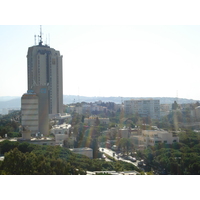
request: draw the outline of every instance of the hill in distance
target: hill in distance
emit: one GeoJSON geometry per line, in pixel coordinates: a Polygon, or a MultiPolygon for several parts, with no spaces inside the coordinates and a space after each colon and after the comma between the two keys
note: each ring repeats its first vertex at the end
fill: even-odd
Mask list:
{"type": "MultiPolygon", "coordinates": [[[[105,102],[113,102],[117,104],[121,104],[122,101],[133,99],[145,99],[147,98],[158,99],[160,100],[160,104],[170,104],[175,103],[173,102],[177,100],[177,98],[171,97],[129,97],[94,97],[81,96],[73,95],[63,95],[63,103],[66,104],[70,104],[80,102],[87,102],[87,103],[100,101],[105,102]]],[[[15,97],[17,96],[12,97],[8,97],[4,96],[6,97],[0,97],[0,109],[6,108],[13,109],[20,108],[21,106],[21,97],[15,97]]],[[[182,98],[178,98],[178,102],[179,104],[194,103],[199,100],[188,99],[182,98]]]]}

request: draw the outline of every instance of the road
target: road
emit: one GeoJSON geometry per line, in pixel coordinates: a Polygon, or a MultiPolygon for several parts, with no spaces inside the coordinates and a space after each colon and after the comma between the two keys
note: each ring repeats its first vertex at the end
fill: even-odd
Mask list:
{"type": "Polygon", "coordinates": [[[124,159],[121,157],[118,158],[120,159],[117,159],[116,152],[110,149],[105,148],[101,147],[98,149],[103,153],[105,153],[114,158],[117,160],[119,160],[130,163],[136,166],[137,168],[138,166],[137,167],[138,161],[134,162],[132,162],[129,160],[124,159]],[[113,156],[113,153],[115,153],[115,156],[113,156]]]}

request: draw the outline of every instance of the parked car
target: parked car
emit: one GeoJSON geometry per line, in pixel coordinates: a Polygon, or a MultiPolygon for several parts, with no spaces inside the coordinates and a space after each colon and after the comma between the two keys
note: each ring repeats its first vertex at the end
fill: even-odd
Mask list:
{"type": "Polygon", "coordinates": [[[128,160],[132,161],[132,157],[130,156],[128,156],[128,160]]]}
{"type": "Polygon", "coordinates": [[[134,157],[132,157],[132,161],[135,162],[136,162],[136,158],[134,157]]]}
{"type": "Polygon", "coordinates": [[[114,145],[110,148],[115,151],[117,150],[117,146],[115,145],[114,145]]]}
{"type": "Polygon", "coordinates": [[[138,162],[138,166],[141,167],[143,166],[143,162],[139,161],[141,162],[138,162]]]}
{"type": "Polygon", "coordinates": [[[144,164],[144,160],[143,159],[138,162],[138,166],[142,166],[141,167],[146,166],[146,164],[144,164]]]}

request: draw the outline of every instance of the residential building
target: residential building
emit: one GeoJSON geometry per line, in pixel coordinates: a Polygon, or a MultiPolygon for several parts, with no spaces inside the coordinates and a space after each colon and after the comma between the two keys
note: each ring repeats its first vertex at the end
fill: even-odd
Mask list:
{"type": "Polygon", "coordinates": [[[95,124],[97,120],[97,117],[99,120],[100,124],[104,125],[108,125],[109,123],[109,118],[98,118],[97,116],[91,116],[88,118],[84,118],[84,123],[91,126],[91,125],[95,125],[95,124]]]}
{"type": "Polygon", "coordinates": [[[121,128],[123,129],[119,129],[118,134],[119,132],[119,137],[122,138],[130,138],[130,129],[126,128],[121,128]]]}
{"type": "Polygon", "coordinates": [[[130,100],[125,100],[124,102],[124,106],[125,114],[128,115],[137,114],[141,116],[142,117],[149,117],[153,119],[159,119],[160,117],[160,102],[159,100],[147,99],[141,99],[137,100],[134,99],[130,100]]]}
{"type": "Polygon", "coordinates": [[[179,137],[177,136],[173,136],[173,133],[172,132],[168,132],[163,130],[142,130],[142,135],[144,143],[144,144],[146,147],[150,145],[151,146],[153,146],[157,143],[161,143],[172,144],[174,142],[179,142],[179,137]]]}
{"type": "Polygon", "coordinates": [[[53,133],[55,137],[55,144],[58,145],[63,145],[64,141],[67,141],[68,145],[68,146],[73,147],[74,147],[74,142],[75,138],[74,137],[71,133],[71,125],[69,124],[64,124],[60,125],[56,125],[52,127],[51,131],[52,135],[53,133]]]}

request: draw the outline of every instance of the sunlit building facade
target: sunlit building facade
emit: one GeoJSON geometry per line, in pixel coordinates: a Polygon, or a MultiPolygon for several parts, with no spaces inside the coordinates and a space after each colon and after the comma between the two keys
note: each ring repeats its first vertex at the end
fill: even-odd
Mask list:
{"type": "Polygon", "coordinates": [[[159,100],[149,99],[141,99],[137,100],[134,99],[130,100],[125,100],[124,102],[124,106],[125,114],[128,115],[137,114],[141,116],[142,117],[149,117],[153,119],[159,119],[160,117],[160,102],[159,100]]]}
{"type": "Polygon", "coordinates": [[[60,52],[52,48],[51,48],[47,45],[42,45],[42,41],[40,41],[39,44],[31,47],[29,47],[27,57],[27,62],[28,84],[28,90],[32,90],[34,86],[39,86],[44,85],[48,86],[49,109],[49,114],[52,114],[63,113],[63,87],[62,66],[62,57],[60,54],[60,52]]]}

